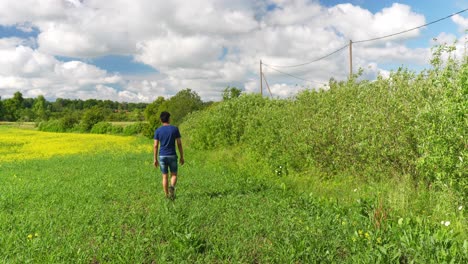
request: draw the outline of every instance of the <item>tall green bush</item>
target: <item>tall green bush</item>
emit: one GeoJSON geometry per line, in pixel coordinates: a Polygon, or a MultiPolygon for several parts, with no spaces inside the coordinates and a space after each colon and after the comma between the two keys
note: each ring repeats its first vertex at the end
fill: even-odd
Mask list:
{"type": "Polygon", "coordinates": [[[111,123],[107,122],[98,122],[92,127],[90,132],[96,134],[109,134],[113,132],[113,126],[111,123]]]}
{"type": "Polygon", "coordinates": [[[213,105],[206,110],[190,115],[183,124],[182,128],[193,148],[208,149],[238,145],[246,152],[269,164],[272,169],[288,171],[302,171],[311,167],[320,169],[331,176],[338,173],[347,173],[368,179],[387,177],[397,178],[410,175],[416,181],[437,182],[456,185],[460,190],[467,190],[467,161],[468,64],[466,59],[462,62],[450,59],[444,62],[436,57],[444,52],[435,52],[434,68],[417,73],[401,68],[386,78],[380,77],[373,81],[358,81],[357,76],[342,82],[330,81],[329,89],[317,91],[309,90],[299,93],[296,98],[284,100],[263,98],[258,95],[245,95],[213,105]]]}

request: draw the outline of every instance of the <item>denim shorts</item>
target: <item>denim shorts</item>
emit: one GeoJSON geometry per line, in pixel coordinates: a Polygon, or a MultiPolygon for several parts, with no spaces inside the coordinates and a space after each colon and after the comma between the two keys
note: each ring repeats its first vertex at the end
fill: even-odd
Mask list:
{"type": "Polygon", "coordinates": [[[160,169],[163,174],[167,174],[169,171],[169,169],[171,173],[176,174],[178,170],[178,166],[177,161],[178,157],[175,155],[171,156],[159,156],[159,161],[160,169]]]}

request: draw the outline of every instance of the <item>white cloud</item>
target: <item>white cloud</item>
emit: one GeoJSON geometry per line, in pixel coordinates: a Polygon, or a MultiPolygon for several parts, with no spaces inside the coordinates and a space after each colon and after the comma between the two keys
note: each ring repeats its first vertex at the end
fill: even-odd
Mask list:
{"type": "Polygon", "coordinates": [[[66,19],[66,13],[64,12],[66,8],[66,2],[61,0],[23,0],[21,1],[11,0],[0,1],[0,24],[9,25],[23,24],[25,22],[33,22],[55,20],[66,19]]]}
{"type": "Polygon", "coordinates": [[[461,33],[466,33],[466,32],[468,29],[468,18],[465,19],[465,18],[460,15],[456,14],[458,15],[456,15],[452,17],[452,21],[457,24],[461,33]]]}
{"type": "MultiPolygon", "coordinates": [[[[322,6],[319,1],[301,0],[243,0],[231,1],[209,0],[134,0],[115,0],[111,3],[101,0],[2,0],[0,4],[0,25],[12,25],[25,32],[38,32],[37,39],[0,38],[0,88],[4,94],[13,94],[15,89],[22,89],[32,95],[42,92],[49,97],[112,98],[125,101],[151,101],[160,96],[170,97],[182,89],[192,88],[205,100],[218,100],[226,85],[238,85],[248,92],[258,91],[259,59],[270,65],[290,65],[310,62],[342,47],[350,40],[364,40],[398,32],[426,23],[426,17],[413,11],[410,6],[396,3],[375,13],[353,4],[342,4],[330,7],[322,6]],[[135,60],[157,69],[159,73],[143,76],[124,76],[111,74],[95,66],[79,60],[99,57],[106,55],[130,55],[135,60]],[[68,62],[60,61],[56,56],[64,56],[78,59],[68,62]],[[267,6],[277,6],[272,10],[268,10],[267,6]]],[[[426,65],[431,51],[427,48],[415,48],[407,46],[407,40],[420,36],[420,29],[376,42],[353,44],[353,69],[365,68],[369,77],[375,77],[378,73],[389,74],[380,66],[384,63],[426,65]]],[[[309,80],[326,83],[330,78],[343,79],[348,75],[348,50],[344,50],[318,62],[295,68],[279,68],[284,72],[309,80]]],[[[265,67],[264,71],[274,96],[287,97],[302,87],[316,87],[321,85],[299,80],[265,67]]],[[[451,18],[462,33],[467,26],[468,20],[458,15],[451,18]]],[[[439,41],[452,39],[452,35],[440,34],[439,41]]]]}
{"type": "Polygon", "coordinates": [[[214,61],[221,55],[222,49],[222,41],[206,36],[181,36],[170,34],[167,36],[162,38],[154,39],[144,42],[138,44],[138,53],[136,57],[137,60],[152,66],[155,68],[189,68],[205,64],[203,63],[214,61]]]}
{"type": "Polygon", "coordinates": [[[122,82],[121,76],[108,74],[105,70],[99,69],[98,67],[79,61],[62,62],[58,60],[53,56],[31,48],[26,46],[21,45],[23,41],[13,38],[8,39],[0,39],[0,82],[0,90],[3,95],[10,95],[19,90],[23,92],[25,96],[30,96],[35,97],[40,94],[50,98],[64,97],[67,98],[89,98],[86,94],[99,96],[96,98],[105,98],[109,90],[97,89],[96,87],[104,87],[105,84],[118,84],[122,82]]]}
{"type": "MultiPolygon", "coordinates": [[[[403,4],[394,3],[391,7],[385,8],[380,12],[373,14],[369,11],[350,4],[341,4],[329,9],[329,18],[326,20],[341,33],[346,39],[350,39],[354,41],[365,40],[383,36],[399,32],[425,24],[425,20],[424,16],[415,13],[411,11],[411,7],[403,4]]],[[[415,30],[392,38],[395,39],[401,38],[407,39],[418,35],[420,30],[415,30]]]]}

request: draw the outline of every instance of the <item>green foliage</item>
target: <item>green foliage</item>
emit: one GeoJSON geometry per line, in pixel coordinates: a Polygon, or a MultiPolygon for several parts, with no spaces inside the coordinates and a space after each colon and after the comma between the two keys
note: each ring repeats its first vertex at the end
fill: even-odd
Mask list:
{"type": "Polygon", "coordinates": [[[21,93],[19,92],[15,92],[14,96],[11,98],[4,100],[3,105],[3,116],[4,120],[9,121],[17,121],[21,116],[21,111],[23,108],[23,104],[24,98],[23,98],[21,93]]]}
{"type": "Polygon", "coordinates": [[[197,112],[188,116],[185,122],[182,124],[181,129],[188,131],[188,137],[193,147],[199,149],[211,149],[219,147],[231,146],[240,143],[247,125],[269,100],[257,95],[245,95],[235,99],[229,100],[219,104],[214,105],[201,112],[197,112]]]}
{"type": "Polygon", "coordinates": [[[70,131],[74,129],[78,126],[79,122],[79,117],[76,115],[72,113],[69,113],[63,117],[59,119],[61,124],[61,125],[65,131],[70,131]]]}
{"type": "Polygon", "coordinates": [[[199,149],[210,149],[238,145],[246,152],[269,165],[271,170],[280,175],[306,171],[312,168],[318,169],[330,177],[339,174],[357,175],[362,179],[372,179],[397,178],[409,175],[417,182],[448,184],[467,194],[467,144],[468,111],[467,60],[458,62],[450,58],[442,64],[442,60],[434,59],[437,63],[433,69],[416,74],[405,69],[392,72],[388,78],[379,77],[376,81],[359,81],[355,78],[345,82],[330,81],[330,90],[304,91],[292,100],[268,100],[255,95],[246,95],[214,105],[204,111],[191,115],[182,126],[192,147],[199,149]]]}
{"type": "Polygon", "coordinates": [[[228,85],[228,87],[224,89],[222,95],[223,101],[225,101],[239,97],[241,95],[242,91],[241,89],[234,87],[229,87],[228,85]]]}
{"type": "Polygon", "coordinates": [[[203,108],[203,103],[200,97],[196,92],[189,89],[185,89],[180,91],[175,95],[168,100],[165,105],[166,109],[161,109],[171,113],[171,123],[176,126],[182,123],[185,117],[190,113],[194,112],[203,108]]]}
{"type": "Polygon", "coordinates": [[[34,113],[37,121],[47,120],[48,119],[48,115],[46,107],[47,103],[44,97],[45,96],[39,95],[34,102],[32,108],[32,110],[34,113]]]}
{"type": "Polygon", "coordinates": [[[440,46],[435,53],[439,56],[434,57],[435,70],[430,73],[430,79],[431,83],[426,88],[426,94],[430,96],[430,100],[424,105],[418,119],[418,142],[420,157],[418,160],[418,170],[424,178],[431,182],[442,184],[456,185],[459,189],[464,190],[465,197],[468,194],[467,165],[468,152],[467,154],[468,138],[467,130],[468,124],[468,84],[467,80],[468,72],[468,60],[461,64],[450,57],[445,63],[445,67],[440,66],[440,57],[445,48],[440,46]]]}
{"type": "Polygon", "coordinates": [[[148,131],[150,130],[150,126],[148,123],[142,122],[137,122],[132,124],[131,124],[124,127],[123,130],[123,134],[126,135],[141,135],[148,136],[148,131]]]}
{"type": "Polygon", "coordinates": [[[57,98],[55,102],[48,102],[41,94],[36,98],[23,98],[21,92],[16,92],[13,98],[2,100],[0,99],[0,121],[34,121],[38,122],[50,119],[59,119],[71,112],[82,114],[84,110],[91,108],[96,108],[105,109],[106,120],[111,121],[141,121],[144,119],[142,113],[147,104],[145,103],[137,103],[115,102],[108,100],[89,99],[84,101],[79,99],[69,99],[57,98]]]}
{"type": "Polygon", "coordinates": [[[122,134],[123,132],[123,127],[121,126],[116,125],[112,125],[110,132],[108,131],[110,134],[122,134]]]}
{"type": "Polygon", "coordinates": [[[113,132],[113,127],[111,123],[107,122],[99,122],[94,125],[93,126],[90,132],[96,134],[109,134],[113,132]]]}
{"type": "Polygon", "coordinates": [[[4,120],[4,113],[5,115],[4,110],[5,112],[3,105],[3,101],[1,99],[1,95],[0,98],[0,120],[4,120]]]}
{"type": "Polygon", "coordinates": [[[87,109],[84,113],[81,119],[80,124],[81,129],[86,132],[91,130],[92,127],[96,124],[102,121],[104,121],[106,115],[104,109],[96,107],[92,107],[94,108],[87,109]]]}
{"type": "Polygon", "coordinates": [[[39,131],[56,132],[73,132],[78,130],[77,127],[79,123],[79,119],[74,115],[71,113],[59,119],[52,119],[47,121],[43,121],[39,122],[38,127],[39,131]]]}
{"type": "Polygon", "coordinates": [[[158,97],[158,98],[147,106],[144,111],[145,120],[148,122],[153,130],[157,128],[160,124],[160,113],[166,108],[165,105],[165,101],[164,97],[158,97]]]}
{"type": "Polygon", "coordinates": [[[63,126],[63,122],[60,121],[62,120],[51,120],[47,121],[43,121],[39,123],[38,128],[40,131],[55,132],[65,132],[68,130],[63,126]]]}

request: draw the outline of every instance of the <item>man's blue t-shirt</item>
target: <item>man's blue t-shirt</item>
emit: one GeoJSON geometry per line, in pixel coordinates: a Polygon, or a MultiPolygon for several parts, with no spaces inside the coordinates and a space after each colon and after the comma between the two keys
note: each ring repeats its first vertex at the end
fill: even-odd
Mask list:
{"type": "Polygon", "coordinates": [[[162,126],[155,130],[154,139],[159,141],[160,145],[159,157],[160,156],[171,156],[176,155],[175,141],[176,139],[181,137],[179,130],[177,127],[170,125],[166,125],[168,126],[162,126]]]}

